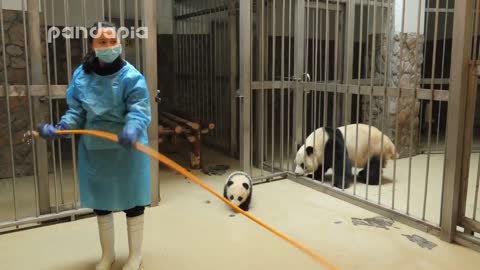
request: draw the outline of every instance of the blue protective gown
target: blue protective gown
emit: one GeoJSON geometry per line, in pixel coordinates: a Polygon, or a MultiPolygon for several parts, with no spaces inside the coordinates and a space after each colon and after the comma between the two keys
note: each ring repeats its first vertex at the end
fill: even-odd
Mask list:
{"type": "MultiPolygon", "coordinates": [[[[150,100],[145,77],[128,62],[118,71],[111,75],[101,76],[94,73],[86,74],[80,65],[74,72],[72,80],[67,90],[66,98],[69,109],[61,120],[70,125],[71,129],[82,129],[99,130],[119,134],[126,125],[142,129],[139,143],[148,145],[147,128],[151,121],[150,100]]],[[[102,210],[121,211],[137,206],[146,206],[151,203],[150,182],[150,162],[149,157],[131,147],[125,147],[110,141],[84,134],[80,139],[78,149],[78,156],[80,203],[82,207],[102,210]]]]}

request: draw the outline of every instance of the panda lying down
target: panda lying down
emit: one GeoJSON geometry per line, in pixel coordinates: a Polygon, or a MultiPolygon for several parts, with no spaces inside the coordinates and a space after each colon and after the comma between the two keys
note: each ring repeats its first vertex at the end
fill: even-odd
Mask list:
{"type": "Polygon", "coordinates": [[[320,128],[311,133],[306,139],[306,143],[299,148],[294,161],[295,165],[295,173],[298,175],[314,175],[314,179],[320,180],[322,173],[333,167],[333,158],[335,152],[334,186],[338,188],[342,188],[343,174],[345,171],[345,188],[348,188],[353,180],[352,167],[363,168],[358,174],[359,181],[373,185],[378,185],[380,181],[380,169],[385,167],[388,160],[394,160],[397,156],[395,146],[388,136],[384,135],[381,131],[371,125],[370,142],[369,146],[369,125],[363,124],[358,124],[358,143],[356,152],[357,137],[357,124],[351,124],[336,129],[334,137],[334,131],[331,127],[320,128]],[[367,168],[369,159],[370,161],[369,175],[367,177],[367,168]],[[344,146],[346,146],[346,157],[344,154],[344,146]],[[347,138],[345,138],[345,129],[347,132],[347,138]],[[382,147],[382,136],[383,138],[383,150],[382,147]]]}

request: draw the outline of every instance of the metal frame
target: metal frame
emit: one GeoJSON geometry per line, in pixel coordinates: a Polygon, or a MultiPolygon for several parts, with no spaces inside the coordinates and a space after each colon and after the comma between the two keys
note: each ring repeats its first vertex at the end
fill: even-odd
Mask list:
{"type": "MultiPolygon", "coordinates": [[[[240,39],[242,51],[240,77],[242,94],[249,93],[255,98],[256,110],[263,116],[264,93],[271,90],[288,88],[293,89],[294,104],[293,108],[293,151],[296,152],[296,144],[302,144],[305,137],[304,130],[304,93],[323,93],[348,94],[344,101],[345,108],[343,118],[346,123],[350,123],[350,95],[360,95],[374,97],[399,97],[406,98],[413,97],[417,100],[448,102],[448,122],[443,186],[442,190],[441,215],[440,224],[432,224],[425,220],[425,213],[429,173],[426,171],[426,185],[423,203],[423,217],[415,218],[409,212],[403,213],[379,202],[375,203],[357,195],[352,195],[309,178],[293,176],[288,170],[271,167],[272,174],[256,177],[260,179],[270,179],[273,175],[282,177],[286,173],[288,179],[326,193],[437,236],[446,241],[458,243],[480,251],[480,241],[471,235],[472,231],[478,232],[480,226],[479,222],[463,216],[459,208],[467,197],[460,191],[466,186],[468,175],[468,167],[473,127],[473,116],[475,112],[474,86],[477,84],[476,77],[472,75],[475,66],[470,64],[472,8],[473,4],[469,1],[455,1],[454,31],[450,83],[452,91],[446,91],[442,89],[434,89],[433,85],[423,88],[387,87],[384,82],[371,78],[367,79],[353,79],[353,69],[345,63],[352,63],[353,53],[353,45],[346,44],[343,72],[345,78],[319,84],[305,80],[305,45],[304,18],[309,15],[305,13],[306,7],[319,7],[314,1],[299,0],[294,2],[294,13],[297,18],[294,23],[295,27],[295,50],[294,75],[291,80],[283,81],[272,78],[266,81],[262,73],[267,62],[263,61],[265,51],[256,52],[251,50],[250,43],[252,32],[251,1],[241,1],[240,18],[241,32],[240,39]],[[247,53],[255,53],[260,69],[252,81],[250,61],[246,58],[247,53]],[[457,225],[463,226],[468,232],[462,233],[457,231],[457,225]],[[471,98],[467,104],[467,97],[471,98]]],[[[250,141],[252,120],[249,115],[252,108],[244,104],[241,114],[249,116],[242,119],[243,143],[240,149],[243,152],[241,162],[243,169],[250,169],[248,157],[250,150],[249,145],[245,146],[250,141]]],[[[350,44],[353,39],[354,5],[352,1],[341,1],[331,0],[321,5],[332,9],[340,3],[346,3],[346,39],[350,44]]],[[[260,13],[264,11],[263,5],[257,6],[257,33],[256,44],[263,48],[263,42],[264,25],[260,13]]],[[[354,2],[374,7],[389,7],[391,2],[380,3],[376,1],[359,0],[354,2]]],[[[430,78],[418,78],[418,84],[426,83],[430,84],[448,82],[444,79],[430,78]]],[[[255,148],[261,148],[255,157],[256,165],[266,166],[261,158],[262,145],[255,144],[255,148]]],[[[261,121],[257,121],[255,137],[263,138],[264,134],[261,121]]],[[[437,15],[441,10],[437,5],[436,9],[427,9],[427,12],[435,11],[437,15]]],[[[438,26],[438,15],[435,22],[435,30],[438,26]]],[[[428,160],[433,151],[429,149],[428,160]]],[[[430,124],[429,135],[432,129],[430,124]]]]}

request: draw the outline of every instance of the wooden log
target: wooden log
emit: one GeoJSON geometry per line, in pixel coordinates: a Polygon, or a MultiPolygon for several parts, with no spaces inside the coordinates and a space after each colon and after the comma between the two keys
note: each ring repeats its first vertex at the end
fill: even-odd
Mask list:
{"type": "Polygon", "coordinates": [[[175,133],[175,131],[169,128],[164,127],[160,125],[158,129],[158,135],[160,136],[167,135],[175,133]]]}
{"type": "Polygon", "coordinates": [[[161,115],[158,115],[159,121],[163,124],[164,124],[169,127],[177,134],[178,134],[182,133],[183,129],[182,126],[177,123],[176,123],[168,118],[161,115]]]}
{"type": "Polygon", "coordinates": [[[194,138],[197,139],[193,142],[192,143],[191,154],[190,152],[191,168],[194,169],[201,169],[201,148],[200,135],[198,135],[194,138]]]}
{"type": "Polygon", "coordinates": [[[196,136],[184,134],[184,137],[191,143],[193,143],[197,141],[197,140],[196,136]]]}
{"type": "Polygon", "coordinates": [[[198,123],[193,122],[166,112],[163,112],[162,114],[167,117],[174,121],[181,123],[183,123],[195,130],[201,129],[200,128],[200,124],[198,123]]]}
{"type": "Polygon", "coordinates": [[[204,127],[208,128],[209,130],[213,130],[215,128],[215,124],[213,123],[207,123],[209,124],[205,124],[204,127]]]}
{"type": "Polygon", "coordinates": [[[215,124],[211,121],[205,120],[200,119],[196,117],[192,117],[187,114],[187,113],[177,110],[172,110],[172,114],[173,114],[185,119],[190,119],[191,122],[200,122],[201,128],[209,128],[207,129],[212,130],[215,128],[215,124]]]}

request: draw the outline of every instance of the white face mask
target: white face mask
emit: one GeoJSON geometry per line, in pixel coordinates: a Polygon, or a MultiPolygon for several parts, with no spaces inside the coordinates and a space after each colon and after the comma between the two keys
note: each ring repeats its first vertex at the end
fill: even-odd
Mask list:
{"type": "Polygon", "coordinates": [[[122,48],[121,44],[118,44],[118,45],[111,47],[105,48],[101,48],[95,49],[95,53],[96,55],[102,62],[111,63],[116,59],[118,58],[118,57],[122,52],[122,48]]]}

